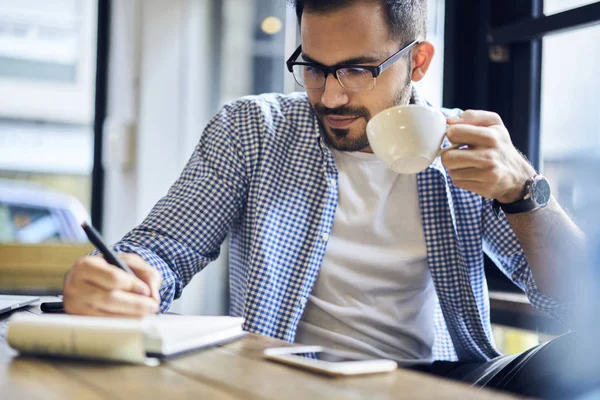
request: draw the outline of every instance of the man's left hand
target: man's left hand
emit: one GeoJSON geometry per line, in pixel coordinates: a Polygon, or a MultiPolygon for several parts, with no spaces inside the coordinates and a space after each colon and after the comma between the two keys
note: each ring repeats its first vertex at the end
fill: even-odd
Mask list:
{"type": "Polygon", "coordinates": [[[495,199],[502,203],[511,203],[522,199],[524,187],[527,180],[535,174],[535,170],[512,144],[510,136],[500,117],[494,112],[467,110],[457,117],[448,118],[449,126],[447,136],[451,143],[469,146],[467,148],[451,150],[442,155],[442,162],[456,186],[476,193],[485,198],[495,199]]]}

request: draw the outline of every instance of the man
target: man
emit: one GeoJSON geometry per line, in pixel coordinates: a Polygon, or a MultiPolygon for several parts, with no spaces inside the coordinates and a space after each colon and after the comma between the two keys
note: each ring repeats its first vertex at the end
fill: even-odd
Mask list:
{"type": "MultiPolygon", "coordinates": [[[[252,96],[228,105],[208,124],[190,161],[165,198],[156,205],[146,220],[114,246],[139,276],[134,279],[94,256],[77,261],[65,282],[65,309],[72,314],[137,316],[166,310],[193,276],[216,257],[226,234],[231,233],[230,258],[231,314],[244,316],[246,330],[287,340],[331,346],[401,360],[438,360],[424,369],[432,373],[484,385],[524,392],[521,376],[508,375],[508,367],[524,365],[523,357],[502,358],[493,346],[483,262],[483,250],[528,295],[533,305],[565,321],[569,311],[555,283],[569,276],[567,259],[581,247],[582,235],[553,199],[541,209],[531,202],[529,188],[542,179],[514,147],[498,115],[484,111],[448,112],[448,140],[468,147],[447,152],[426,170],[416,175],[398,175],[383,166],[371,152],[365,131],[366,122],[379,111],[398,104],[424,104],[410,84],[424,78],[435,52],[432,44],[426,41],[426,0],[297,1],[293,2],[299,17],[302,46],[288,62],[298,82],[306,87],[307,94],[252,96]],[[375,77],[372,67],[401,52],[399,59],[375,77]],[[508,214],[493,212],[494,198],[508,214]]],[[[544,347],[535,349],[542,359],[544,347]]]]}

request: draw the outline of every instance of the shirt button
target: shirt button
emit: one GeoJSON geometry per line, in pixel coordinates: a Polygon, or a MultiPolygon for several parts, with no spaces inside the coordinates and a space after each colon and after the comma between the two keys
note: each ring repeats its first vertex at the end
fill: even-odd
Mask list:
{"type": "Polygon", "coordinates": [[[305,297],[301,297],[300,300],[300,304],[303,306],[307,304],[307,298],[305,297]]]}
{"type": "Polygon", "coordinates": [[[329,234],[328,233],[324,233],[321,235],[321,239],[323,242],[327,242],[329,238],[329,234]]]}
{"type": "Polygon", "coordinates": [[[328,180],[328,184],[332,187],[335,187],[336,186],[336,182],[335,179],[332,178],[328,180]]]}

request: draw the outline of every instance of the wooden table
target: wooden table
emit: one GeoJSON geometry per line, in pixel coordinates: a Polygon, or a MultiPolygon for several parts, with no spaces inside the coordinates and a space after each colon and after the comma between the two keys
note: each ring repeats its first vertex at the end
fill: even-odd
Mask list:
{"type": "MultiPolygon", "coordinates": [[[[242,340],[166,362],[158,367],[149,367],[87,362],[26,358],[20,357],[6,343],[6,326],[8,318],[4,316],[0,320],[0,399],[151,399],[170,400],[187,398],[192,399],[245,399],[366,399],[370,400],[387,399],[510,399],[514,397],[490,391],[472,389],[465,385],[401,369],[393,373],[347,378],[330,378],[265,360],[262,355],[264,348],[291,345],[281,341],[253,334],[242,340]]],[[[34,307],[22,312],[41,313],[34,307]]]]}

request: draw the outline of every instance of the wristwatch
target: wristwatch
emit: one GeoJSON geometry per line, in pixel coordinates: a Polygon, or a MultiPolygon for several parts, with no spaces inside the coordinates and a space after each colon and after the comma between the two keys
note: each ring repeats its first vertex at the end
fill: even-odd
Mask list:
{"type": "Polygon", "coordinates": [[[499,210],[502,209],[505,214],[518,214],[536,210],[544,207],[549,203],[551,196],[551,189],[549,183],[545,177],[540,174],[537,174],[527,180],[524,189],[524,198],[512,203],[501,203],[494,199],[493,202],[493,210],[497,217],[499,214],[499,210]]]}

